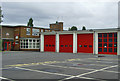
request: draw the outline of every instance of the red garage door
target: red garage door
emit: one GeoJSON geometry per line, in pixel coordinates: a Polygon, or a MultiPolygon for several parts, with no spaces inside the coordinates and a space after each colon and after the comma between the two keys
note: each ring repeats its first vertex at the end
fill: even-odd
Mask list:
{"type": "Polygon", "coordinates": [[[117,55],[117,33],[99,33],[98,36],[98,54],[108,54],[117,55]]]}
{"type": "Polygon", "coordinates": [[[55,52],[55,44],[56,46],[55,41],[55,35],[45,35],[44,38],[44,51],[55,52]]]}
{"type": "Polygon", "coordinates": [[[69,34],[65,35],[60,35],[59,38],[59,52],[66,52],[73,53],[73,35],[72,34],[69,34]]]}
{"type": "Polygon", "coordinates": [[[78,34],[77,37],[77,52],[80,53],[93,53],[93,34],[78,34]]]}

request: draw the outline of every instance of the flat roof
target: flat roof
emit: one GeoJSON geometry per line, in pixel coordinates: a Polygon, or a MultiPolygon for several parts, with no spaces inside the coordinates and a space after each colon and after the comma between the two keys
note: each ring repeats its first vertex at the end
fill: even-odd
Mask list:
{"type": "Polygon", "coordinates": [[[62,31],[58,31],[48,32],[40,32],[40,34],[50,34],[61,33],[59,34],[64,33],[74,33],[72,32],[81,33],[79,32],[83,33],[87,33],[100,32],[110,32],[108,31],[113,32],[115,32],[120,31],[120,28],[108,28],[106,29],[93,29],[83,30],[71,31],[66,30],[62,31]]]}
{"type": "MultiPolygon", "coordinates": [[[[18,25],[14,26],[6,25],[0,25],[3,27],[12,27],[10,28],[19,27],[28,27],[30,26],[18,25]]],[[[51,29],[49,28],[38,27],[31,27],[33,28],[37,28],[46,29],[51,29]]]]}

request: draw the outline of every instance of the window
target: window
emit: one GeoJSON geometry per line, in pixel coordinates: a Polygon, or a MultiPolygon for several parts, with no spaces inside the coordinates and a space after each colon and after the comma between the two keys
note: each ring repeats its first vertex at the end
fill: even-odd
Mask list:
{"type": "Polygon", "coordinates": [[[82,47],[82,45],[79,45],[79,47],[82,47]]]}
{"type": "Polygon", "coordinates": [[[41,32],[43,32],[43,29],[41,29],[41,32]]]}
{"type": "Polygon", "coordinates": [[[66,44],[65,47],[68,47],[66,44]]]}
{"type": "Polygon", "coordinates": [[[55,45],[52,45],[53,48],[55,45]]]}
{"type": "Polygon", "coordinates": [[[107,42],[107,39],[104,39],[104,42],[107,42]]]}
{"type": "Polygon", "coordinates": [[[61,47],[64,47],[64,45],[61,45],[61,47]]]}
{"type": "Polygon", "coordinates": [[[48,46],[51,47],[51,45],[48,46]]]}
{"type": "Polygon", "coordinates": [[[40,33],[39,29],[32,29],[32,35],[35,36],[39,36],[39,31],[40,33]]]}
{"type": "Polygon", "coordinates": [[[39,49],[40,43],[39,44],[39,39],[24,39],[20,40],[20,45],[21,49],[39,49]]]}
{"type": "Polygon", "coordinates": [[[101,52],[102,52],[102,48],[99,48],[98,51],[101,52]]]}
{"type": "Polygon", "coordinates": [[[109,44],[109,47],[112,47],[113,45],[114,44],[109,44]]]}
{"type": "Polygon", "coordinates": [[[98,47],[102,47],[102,44],[99,44],[98,47]]]}
{"type": "Polygon", "coordinates": [[[89,47],[92,47],[92,45],[89,45],[89,47]]]}
{"type": "Polygon", "coordinates": [[[102,35],[105,37],[107,37],[107,34],[102,35]]]}
{"type": "Polygon", "coordinates": [[[104,47],[107,47],[107,44],[105,42],[104,47]]]}
{"type": "Polygon", "coordinates": [[[107,52],[107,48],[104,48],[104,52],[107,52]]]}
{"type": "Polygon", "coordinates": [[[48,47],[48,45],[45,46],[48,47]]]}
{"type": "Polygon", "coordinates": [[[102,34],[98,34],[98,37],[102,37],[102,34]]]}
{"type": "Polygon", "coordinates": [[[117,37],[117,33],[114,33],[114,37],[117,37]]]}
{"type": "Polygon", "coordinates": [[[117,48],[114,48],[114,52],[117,52],[117,48]]]}
{"type": "Polygon", "coordinates": [[[72,45],[69,45],[69,47],[72,47],[72,45]]]}
{"type": "Polygon", "coordinates": [[[113,34],[109,34],[109,37],[113,37],[113,34]]]}
{"type": "Polygon", "coordinates": [[[114,39],[114,42],[117,42],[117,39],[114,39]]]}
{"type": "Polygon", "coordinates": [[[109,39],[109,42],[112,42],[112,39],[109,39]]]}
{"type": "Polygon", "coordinates": [[[26,28],[26,35],[30,35],[30,28],[26,28]]]}
{"type": "Polygon", "coordinates": [[[109,52],[112,52],[112,48],[109,48],[109,52]]]}
{"type": "Polygon", "coordinates": [[[117,44],[115,42],[114,47],[117,47],[117,44]]]}
{"type": "Polygon", "coordinates": [[[87,45],[84,45],[84,47],[87,47],[87,45]]]}
{"type": "Polygon", "coordinates": [[[98,39],[99,42],[102,42],[102,39],[98,39]]]}

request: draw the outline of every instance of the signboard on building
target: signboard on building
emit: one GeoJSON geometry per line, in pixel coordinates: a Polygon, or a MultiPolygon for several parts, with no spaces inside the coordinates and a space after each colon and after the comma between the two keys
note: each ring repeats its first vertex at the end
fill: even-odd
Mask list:
{"type": "Polygon", "coordinates": [[[39,31],[40,33],[39,29],[32,29],[32,35],[35,36],[39,36],[39,31]]]}

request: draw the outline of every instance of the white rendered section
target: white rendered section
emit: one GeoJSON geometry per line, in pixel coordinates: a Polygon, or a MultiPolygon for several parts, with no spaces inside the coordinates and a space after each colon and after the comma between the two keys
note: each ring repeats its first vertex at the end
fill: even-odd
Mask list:
{"type": "Polygon", "coordinates": [[[117,34],[117,55],[120,55],[120,31],[118,31],[117,34]]]}
{"type": "Polygon", "coordinates": [[[73,53],[77,53],[77,35],[74,31],[73,36],[73,53]]]}
{"type": "Polygon", "coordinates": [[[42,33],[40,37],[41,37],[40,46],[41,53],[42,52],[44,52],[44,35],[42,33]]]}
{"type": "Polygon", "coordinates": [[[98,33],[96,32],[94,32],[94,41],[93,50],[93,54],[98,54],[98,33]]]}
{"type": "Polygon", "coordinates": [[[56,52],[59,52],[59,34],[56,34],[56,52]]]}

